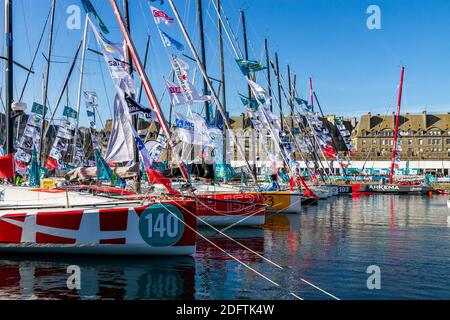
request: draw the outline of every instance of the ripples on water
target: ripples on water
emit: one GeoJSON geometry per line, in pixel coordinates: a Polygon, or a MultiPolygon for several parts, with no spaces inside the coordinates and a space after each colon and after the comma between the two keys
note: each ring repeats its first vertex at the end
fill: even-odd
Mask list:
{"type": "Polygon", "coordinates": [[[450,214],[445,197],[395,196],[367,196],[363,197],[341,197],[323,201],[316,207],[306,208],[300,215],[287,215],[281,214],[269,216],[263,229],[235,229],[227,231],[230,236],[281,266],[281,270],[233,242],[207,229],[201,229],[202,234],[224,250],[280,285],[276,287],[204,240],[199,237],[197,254],[193,257],[173,258],[137,258],[117,257],[113,258],[22,256],[14,255],[0,256],[0,298],[5,299],[244,299],[293,299],[292,292],[305,299],[332,299],[327,294],[307,284],[305,280],[342,299],[450,299],[450,226],[447,221],[450,214]],[[78,265],[81,269],[81,291],[69,291],[66,286],[67,275],[66,270],[68,265],[78,265]],[[368,275],[365,271],[370,264],[381,267],[381,290],[368,290],[366,284],[368,275]]]}

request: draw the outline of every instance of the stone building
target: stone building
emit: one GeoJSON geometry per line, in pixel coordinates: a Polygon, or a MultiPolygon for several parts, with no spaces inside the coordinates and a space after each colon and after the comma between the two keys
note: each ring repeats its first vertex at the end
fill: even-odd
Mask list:
{"type": "MultiPolygon", "coordinates": [[[[448,160],[450,156],[450,113],[444,114],[428,114],[424,112],[421,114],[405,114],[400,116],[399,121],[399,144],[401,147],[400,159],[404,160],[448,160]]],[[[395,113],[388,115],[373,115],[369,113],[362,116],[359,122],[352,133],[352,139],[357,151],[356,159],[381,160],[388,160],[391,156],[395,124],[395,113]]]]}

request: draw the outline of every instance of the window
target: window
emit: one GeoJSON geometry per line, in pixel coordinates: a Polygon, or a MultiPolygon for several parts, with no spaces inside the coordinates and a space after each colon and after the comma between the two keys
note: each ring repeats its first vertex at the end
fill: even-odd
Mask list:
{"type": "Polygon", "coordinates": [[[446,139],[446,144],[450,144],[450,139],[446,139]]]}
{"type": "Polygon", "coordinates": [[[413,144],[413,140],[412,139],[408,139],[408,145],[412,145],[413,144]]]}
{"type": "Polygon", "coordinates": [[[362,145],[366,145],[366,140],[364,140],[366,139],[362,140],[362,145]]]}
{"type": "MultiPolygon", "coordinates": [[[[374,139],[373,141],[372,139],[372,145],[376,145],[377,143],[378,142],[374,139]]],[[[448,140],[450,141],[450,139],[448,140]]],[[[450,142],[448,143],[450,144],[450,142]]]]}
{"type": "Polygon", "coordinates": [[[419,144],[419,145],[423,145],[423,140],[421,139],[418,140],[419,144]]]}

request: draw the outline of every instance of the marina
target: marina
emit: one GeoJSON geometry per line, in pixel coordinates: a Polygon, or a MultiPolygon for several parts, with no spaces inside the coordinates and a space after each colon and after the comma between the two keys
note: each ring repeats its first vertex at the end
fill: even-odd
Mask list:
{"type": "Polygon", "coordinates": [[[226,231],[231,240],[203,226],[199,231],[213,243],[278,283],[280,287],[275,286],[250,271],[202,238],[197,239],[197,251],[193,257],[151,258],[130,258],[110,257],[100,258],[68,256],[59,257],[40,255],[26,256],[1,254],[0,281],[0,298],[5,299],[177,299],[185,300],[234,299],[295,299],[290,292],[308,300],[315,299],[335,299],[330,294],[342,300],[381,299],[449,299],[450,277],[446,271],[450,252],[447,244],[450,239],[449,213],[444,195],[431,198],[419,196],[377,195],[376,196],[340,197],[320,202],[318,206],[307,207],[300,215],[284,214],[269,215],[263,228],[239,228],[226,231]],[[67,277],[66,268],[71,265],[79,265],[82,271],[82,290],[67,293],[66,283],[67,277]],[[382,290],[367,290],[367,267],[374,264],[379,265],[382,273],[382,290]],[[254,253],[262,255],[283,268],[277,268],[254,253]],[[320,287],[326,294],[307,283],[320,287]]]}
{"type": "MultiPolygon", "coordinates": [[[[4,0],[4,48],[0,55],[0,95],[3,108],[0,112],[0,300],[344,300],[449,300],[450,277],[447,272],[450,254],[450,118],[448,113],[432,113],[438,106],[425,107],[421,114],[409,114],[417,98],[419,65],[405,62],[386,65],[378,83],[362,84],[371,80],[347,80],[360,88],[348,93],[323,65],[328,59],[310,66],[306,60],[296,58],[312,50],[281,49],[292,41],[280,32],[261,31],[254,23],[264,25],[248,1],[241,0],[240,7],[226,0],[77,0],[75,5],[63,0],[49,0],[41,8],[29,0],[4,0]],[[357,95],[361,89],[377,103],[389,106],[384,114],[363,114],[352,109],[343,116],[328,113],[345,109],[343,101],[372,101],[357,95]],[[37,9],[28,26],[18,23],[26,9],[37,9]]],[[[189,315],[198,309],[183,303],[180,313],[189,315]]],[[[378,6],[372,4],[365,13],[377,15],[378,6]]],[[[341,75],[352,72],[361,75],[359,68],[347,68],[341,75]]],[[[290,7],[294,10],[313,5],[307,2],[290,7]]]]}

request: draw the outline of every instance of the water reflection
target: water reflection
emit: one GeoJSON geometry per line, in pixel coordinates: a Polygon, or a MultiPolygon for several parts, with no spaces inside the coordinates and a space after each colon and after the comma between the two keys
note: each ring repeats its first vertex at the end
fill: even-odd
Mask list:
{"type": "Polygon", "coordinates": [[[0,256],[0,298],[21,299],[293,299],[289,292],[293,292],[305,299],[330,299],[326,294],[305,283],[304,279],[342,299],[450,299],[450,275],[447,270],[450,260],[450,211],[446,205],[446,197],[433,197],[385,195],[336,197],[325,201],[320,201],[318,206],[304,208],[301,214],[280,214],[268,215],[263,228],[235,228],[225,231],[234,241],[206,227],[199,230],[208,240],[199,237],[196,256],[183,258],[157,258],[141,259],[122,257],[111,258],[69,257],[0,256]],[[68,265],[80,265],[82,273],[82,288],[79,292],[66,290],[67,270],[68,265]],[[381,267],[382,290],[368,290],[366,285],[367,277],[366,269],[370,264],[381,267]],[[253,272],[248,267],[260,272],[280,285],[276,287],[253,272]],[[267,262],[259,254],[283,267],[278,268],[267,262]]]}
{"type": "Polygon", "coordinates": [[[194,299],[194,288],[195,266],[193,257],[173,258],[134,258],[124,257],[120,258],[106,257],[99,258],[70,256],[66,257],[25,256],[17,255],[0,255],[0,299],[139,299],[194,299]],[[81,273],[81,290],[68,290],[66,283],[69,276],[66,268],[71,265],[76,265],[80,267],[81,273]]]}

